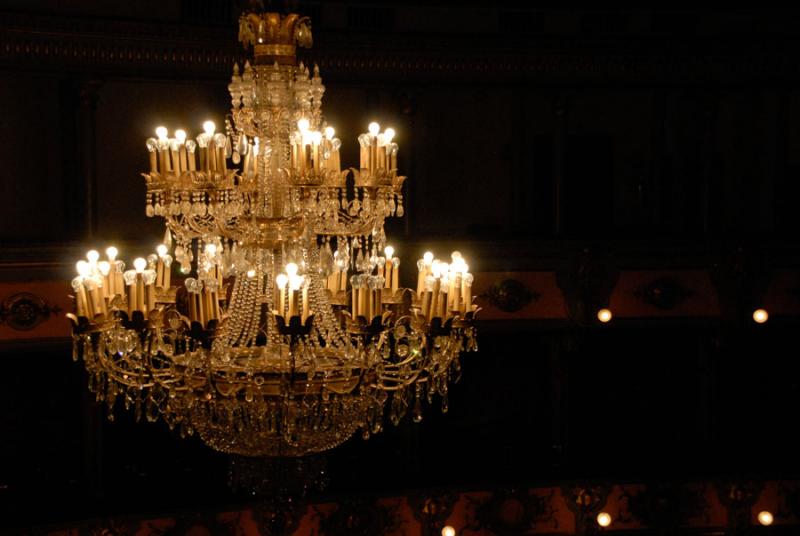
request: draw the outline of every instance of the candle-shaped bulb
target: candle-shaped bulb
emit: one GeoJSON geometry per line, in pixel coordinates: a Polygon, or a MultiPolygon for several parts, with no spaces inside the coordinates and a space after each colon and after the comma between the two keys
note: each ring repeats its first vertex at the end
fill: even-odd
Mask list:
{"type": "Polygon", "coordinates": [[[154,138],[148,138],[146,141],[146,147],[149,152],[153,153],[157,151],[158,147],[158,143],[156,139],[154,138]]]}
{"type": "Polygon", "coordinates": [[[384,250],[385,255],[387,260],[392,259],[394,254],[395,250],[392,246],[388,245],[387,245],[384,250]]]}
{"type": "Polygon", "coordinates": [[[134,260],[133,264],[136,271],[136,273],[142,273],[146,267],[147,263],[146,259],[139,257],[134,260]]]}
{"type": "Polygon", "coordinates": [[[474,278],[473,274],[469,273],[465,273],[462,279],[463,283],[468,286],[471,286],[474,280],[474,278]]]}
{"type": "Polygon", "coordinates": [[[168,250],[167,246],[163,244],[159,244],[156,249],[157,253],[159,257],[163,257],[167,254],[168,250]]]}
{"type": "Polygon", "coordinates": [[[418,271],[422,272],[426,268],[426,264],[424,259],[420,259],[417,261],[417,265],[418,271]]]}
{"type": "Polygon", "coordinates": [[[371,122],[368,126],[368,131],[371,136],[377,136],[380,131],[380,125],[376,122],[371,122]]]}
{"type": "Polygon", "coordinates": [[[216,127],[214,122],[210,120],[208,120],[203,123],[203,128],[206,135],[210,137],[214,134],[216,127]]]}
{"type": "Polygon", "coordinates": [[[91,274],[91,270],[90,265],[87,261],[81,260],[76,263],[76,270],[78,274],[82,277],[86,278],[91,274]]]}
{"type": "Polygon", "coordinates": [[[440,263],[440,274],[444,277],[448,275],[450,270],[450,265],[447,263],[440,263]]]}
{"type": "Polygon", "coordinates": [[[391,128],[387,128],[384,132],[383,136],[384,138],[384,143],[388,145],[389,144],[391,143],[395,135],[395,130],[391,128]]]}
{"type": "Polygon", "coordinates": [[[285,288],[287,284],[289,279],[287,275],[283,273],[280,273],[276,278],[276,283],[279,289],[283,289],[285,288]]]}
{"type": "Polygon", "coordinates": [[[95,250],[91,250],[87,252],[87,258],[90,263],[93,264],[97,263],[99,259],[100,255],[98,251],[95,250]]]}
{"type": "Polygon", "coordinates": [[[214,243],[210,243],[206,245],[205,250],[208,255],[213,256],[216,254],[216,246],[214,243]]]}
{"type": "Polygon", "coordinates": [[[196,150],[197,144],[194,140],[187,140],[185,144],[187,150],[189,154],[193,154],[196,150]]]}
{"type": "Polygon", "coordinates": [[[109,274],[111,267],[110,263],[107,261],[102,261],[98,263],[98,269],[102,276],[106,276],[109,274]]]}
{"type": "Polygon", "coordinates": [[[82,287],[83,287],[83,281],[82,277],[79,276],[72,279],[71,284],[72,287],[75,292],[79,292],[82,287]]]}
{"type": "Polygon", "coordinates": [[[442,263],[438,260],[433,260],[431,264],[431,270],[433,277],[438,278],[441,276],[441,265],[442,263]]]}
{"type": "Polygon", "coordinates": [[[326,139],[330,141],[331,140],[332,140],[335,134],[335,130],[332,126],[327,126],[324,131],[326,139]]]}
{"type": "Polygon", "coordinates": [[[428,265],[430,265],[433,261],[434,257],[433,253],[428,251],[424,253],[423,258],[424,262],[428,265]]]}
{"type": "Polygon", "coordinates": [[[457,262],[460,259],[462,259],[462,254],[458,251],[453,251],[451,254],[451,258],[453,262],[457,262]]]}
{"type": "Polygon", "coordinates": [[[399,268],[400,263],[400,259],[398,257],[394,257],[391,262],[394,268],[399,268]]]}
{"type": "Polygon", "coordinates": [[[167,140],[168,135],[168,131],[166,127],[162,126],[160,126],[155,129],[155,132],[157,136],[160,141],[164,141],[167,140]]]}
{"type": "Polygon", "coordinates": [[[291,290],[298,290],[301,288],[304,278],[296,274],[292,275],[289,275],[288,282],[289,282],[289,286],[291,290]]]}
{"type": "Polygon", "coordinates": [[[257,272],[253,269],[251,269],[247,271],[246,274],[249,279],[253,279],[255,277],[256,273],[257,272]]]}
{"type": "Polygon", "coordinates": [[[296,275],[298,271],[298,267],[297,264],[293,263],[288,263],[285,268],[286,272],[290,277],[296,275]]]}
{"type": "Polygon", "coordinates": [[[315,131],[310,133],[310,139],[313,145],[319,145],[322,139],[322,135],[319,131],[315,131]]]}
{"type": "Polygon", "coordinates": [[[115,261],[118,254],[118,251],[116,247],[112,246],[109,246],[105,251],[108,258],[111,262],[115,261]]]}
{"type": "Polygon", "coordinates": [[[301,118],[297,123],[298,130],[302,133],[304,133],[309,130],[310,125],[309,120],[305,118],[301,118]]]}
{"type": "Polygon", "coordinates": [[[187,136],[186,132],[181,129],[179,129],[175,131],[175,138],[178,142],[180,144],[184,144],[186,140],[187,136]]]}

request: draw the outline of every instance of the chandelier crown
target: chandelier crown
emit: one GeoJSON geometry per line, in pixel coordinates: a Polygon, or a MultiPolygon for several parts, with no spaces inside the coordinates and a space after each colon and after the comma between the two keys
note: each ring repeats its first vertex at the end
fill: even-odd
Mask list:
{"type": "Polygon", "coordinates": [[[310,19],[293,13],[285,15],[273,12],[267,13],[245,13],[240,17],[239,28],[239,40],[246,50],[253,46],[256,63],[293,63],[296,55],[296,46],[310,48],[313,42],[310,19]]]}

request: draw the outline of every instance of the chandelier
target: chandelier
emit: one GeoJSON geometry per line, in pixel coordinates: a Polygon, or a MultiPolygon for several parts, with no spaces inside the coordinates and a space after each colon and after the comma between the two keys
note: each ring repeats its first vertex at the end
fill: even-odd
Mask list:
{"type": "Polygon", "coordinates": [[[385,240],[384,219],[403,216],[402,176],[398,175],[396,133],[373,122],[359,138],[360,167],[342,170],[339,158],[341,143],[324,119],[320,106],[325,89],[316,66],[312,70],[296,61],[296,46],[311,47],[310,20],[295,14],[247,13],[240,18],[239,39],[254,54],[241,70],[235,64],[229,89],[232,105],[222,133],[208,120],[194,141],[182,130],[155,129],[156,137],[146,140],[150,171],[142,174],[146,184],[146,216],[164,218],[166,229],[163,241],[150,256],[135,259],[127,271],[114,246],[106,249],[107,260],[93,249],[77,265],[78,276],[72,280],[76,311],[72,315],[73,357],[84,361],[90,388],[107,406],[110,420],[116,405],[133,410],[137,420],[164,421],[183,436],[197,434],[208,446],[223,452],[249,456],[301,456],[334,448],[360,430],[364,438],[382,430],[386,416],[395,426],[409,412],[416,423],[422,419],[422,406],[438,396],[446,413],[449,382],[459,379],[461,352],[476,350],[471,275],[464,257],[454,251],[446,263],[426,252],[417,262],[414,288],[401,287],[400,261],[385,240]],[[179,272],[186,279],[172,285],[179,272]]]}

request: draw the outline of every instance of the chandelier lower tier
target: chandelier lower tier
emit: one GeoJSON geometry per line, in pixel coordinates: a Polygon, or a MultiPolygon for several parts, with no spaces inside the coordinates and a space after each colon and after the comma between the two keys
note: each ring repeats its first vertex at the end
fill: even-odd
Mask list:
{"type": "Polygon", "coordinates": [[[166,235],[154,254],[134,260],[130,271],[109,246],[106,261],[94,250],[77,264],[78,276],[72,281],[76,312],[68,315],[73,324],[74,358],[84,360],[90,387],[107,406],[110,419],[117,404],[152,422],[161,419],[185,435],[198,434],[206,444],[219,451],[250,456],[299,456],[334,448],[360,430],[365,438],[382,430],[385,415],[395,425],[409,412],[419,422],[423,405],[438,395],[446,412],[449,381],[458,380],[460,353],[476,349],[471,287],[473,278],[458,251],[445,264],[427,253],[417,262],[415,289],[400,287],[400,262],[385,239],[384,219],[403,216],[402,177],[397,174],[395,132],[373,123],[359,138],[361,166],[342,171],[339,158],[340,141],[321,115],[323,88],[317,67],[311,72],[295,56],[296,46],[311,46],[310,21],[295,14],[251,13],[241,16],[239,38],[254,54],[240,72],[236,65],[229,88],[233,105],[223,134],[209,120],[195,142],[178,129],[171,138],[163,126],[146,142],[151,168],[143,175],[147,186],[146,215],[165,219],[166,235]],[[177,287],[172,285],[173,270],[187,276],[177,287]]]}

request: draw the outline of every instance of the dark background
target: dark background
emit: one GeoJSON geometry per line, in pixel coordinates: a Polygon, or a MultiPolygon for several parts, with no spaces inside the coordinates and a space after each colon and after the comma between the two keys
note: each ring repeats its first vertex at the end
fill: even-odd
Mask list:
{"type": "MultiPolygon", "coordinates": [[[[567,260],[587,251],[623,268],[702,269],[716,274],[734,272],[733,284],[718,284],[720,317],[634,318],[604,326],[572,320],[554,321],[531,319],[482,323],[479,354],[464,357],[463,380],[452,388],[449,414],[428,407],[422,424],[405,423],[365,442],[356,438],[326,456],[331,481],[324,494],[343,496],[441,486],[474,489],[586,479],[792,478],[799,475],[797,317],[785,314],[760,327],[746,320],[773,268],[797,272],[800,182],[800,10],[592,10],[523,3],[371,2],[302,2],[297,9],[313,18],[314,48],[300,54],[319,63],[326,88],[323,111],[344,142],[343,164],[356,161],[356,137],[374,117],[397,130],[401,168],[408,176],[405,218],[387,225],[407,265],[430,245],[462,249],[475,271],[569,271],[567,260]]],[[[58,2],[9,0],[0,3],[0,243],[0,275],[5,282],[68,278],[77,251],[114,240],[130,249],[149,248],[161,237],[162,225],[143,216],[144,185],[138,173],[147,167],[144,141],[157,123],[196,131],[208,115],[222,122],[232,64],[243,56],[236,39],[238,7],[223,1],[58,2]]],[[[249,497],[229,490],[228,460],[193,438],[183,441],[161,424],[137,424],[123,411],[112,425],[91,401],[82,367],[70,360],[68,340],[2,343],[0,384],[0,516],[6,525],[59,522],[109,514],[132,514],[238,503],[249,497]]]]}

